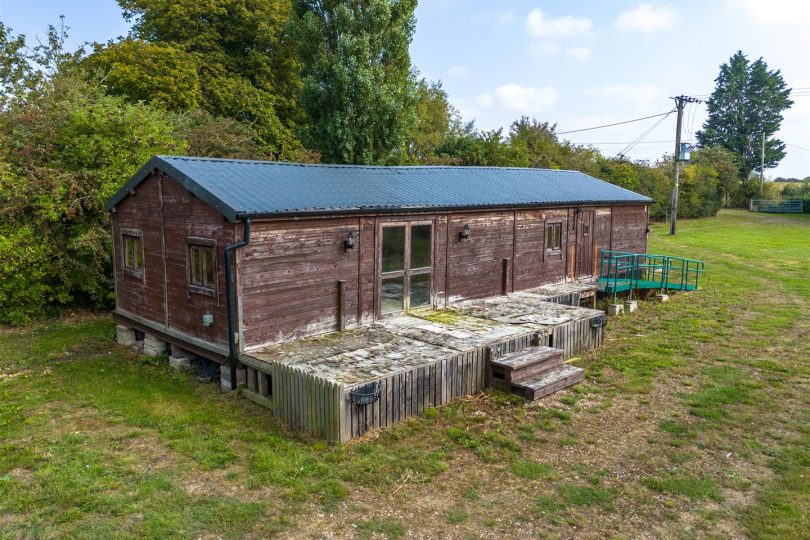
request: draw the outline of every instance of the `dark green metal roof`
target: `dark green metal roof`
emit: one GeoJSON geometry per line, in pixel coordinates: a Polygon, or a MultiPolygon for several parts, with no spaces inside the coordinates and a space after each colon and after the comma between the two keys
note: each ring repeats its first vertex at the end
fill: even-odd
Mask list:
{"type": "Polygon", "coordinates": [[[104,205],[108,211],[117,205],[155,169],[160,170],[217,210],[231,222],[247,217],[291,216],[341,213],[548,206],[566,204],[649,204],[650,198],[576,171],[523,168],[477,167],[321,165],[189,157],[155,156],[104,205]]]}

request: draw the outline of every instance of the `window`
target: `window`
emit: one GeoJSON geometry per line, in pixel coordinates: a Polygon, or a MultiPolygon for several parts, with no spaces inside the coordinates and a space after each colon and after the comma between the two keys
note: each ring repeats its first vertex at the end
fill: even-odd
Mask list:
{"type": "Polygon", "coordinates": [[[546,234],[546,250],[561,250],[562,223],[552,223],[547,225],[546,234]]]}
{"type": "Polygon", "coordinates": [[[124,272],[139,278],[143,278],[143,250],[142,235],[140,231],[130,230],[124,230],[122,233],[122,247],[124,267],[124,272]]]}
{"type": "Polygon", "coordinates": [[[189,265],[190,287],[193,291],[211,295],[215,294],[216,278],[214,242],[209,240],[201,239],[194,239],[189,241],[189,265]]]}
{"type": "Polygon", "coordinates": [[[590,232],[590,224],[588,223],[583,223],[582,228],[582,232],[584,237],[585,237],[589,236],[590,232]]]}

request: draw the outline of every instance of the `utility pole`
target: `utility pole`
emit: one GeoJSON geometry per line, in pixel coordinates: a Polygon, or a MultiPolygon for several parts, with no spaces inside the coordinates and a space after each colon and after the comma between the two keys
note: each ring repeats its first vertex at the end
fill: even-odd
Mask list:
{"type": "Polygon", "coordinates": [[[676,139],[674,158],[674,177],[670,208],[670,235],[676,235],[676,227],[680,170],[681,136],[683,113],[686,103],[700,103],[700,100],[682,95],[670,99],[675,100],[677,112],[676,139]]]}
{"type": "Polygon", "coordinates": [[[765,148],[765,142],[766,136],[764,130],[762,134],[761,149],[761,160],[760,181],[761,179],[760,188],[760,197],[764,196],[763,195],[764,189],[764,170],[765,148]]]}

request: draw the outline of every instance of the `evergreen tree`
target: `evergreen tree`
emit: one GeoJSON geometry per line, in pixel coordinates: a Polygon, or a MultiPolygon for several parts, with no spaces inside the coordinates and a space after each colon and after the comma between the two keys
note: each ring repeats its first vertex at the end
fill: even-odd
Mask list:
{"type": "Polygon", "coordinates": [[[715,81],[716,87],[707,104],[709,116],[697,136],[700,146],[717,146],[727,149],[735,155],[741,177],[744,181],[752,171],[760,169],[761,140],[764,133],[766,139],[765,168],[775,167],[785,155],[785,146],[783,142],[773,137],[781,125],[783,111],[791,106],[790,92],[779,70],[770,71],[762,58],[750,63],[742,52],[738,50],[728,62],[721,65],[719,74],[715,81]]]}
{"type": "Polygon", "coordinates": [[[301,104],[308,117],[308,123],[302,131],[304,145],[320,153],[325,161],[338,163],[377,164],[402,162],[407,153],[406,139],[416,121],[415,102],[415,85],[408,50],[415,26],[414,11],[417,0],[366,0],[362,2],[342,0],[294,0],[295,21],[294,34],[297,43],[302,80],[301,104]]]}

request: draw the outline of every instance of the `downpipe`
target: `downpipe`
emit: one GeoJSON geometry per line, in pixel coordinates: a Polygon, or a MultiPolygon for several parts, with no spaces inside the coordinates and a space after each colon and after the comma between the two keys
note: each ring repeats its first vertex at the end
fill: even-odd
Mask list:
{"type": "Polygon", "coordinates": [[[245,217],[244,222],[243,240],[230,244],[224,248],[226,281],[226,295],[227,311],[229,358],[231,383],[231,390],[236,390],[237,386],[237,368],[238,352],[237,343],[235,337],[236,327],[235,318],[236,301],[234,294],[233,253],[238,249],[249,244],[251,226],[250,217],[245,217]]]}

